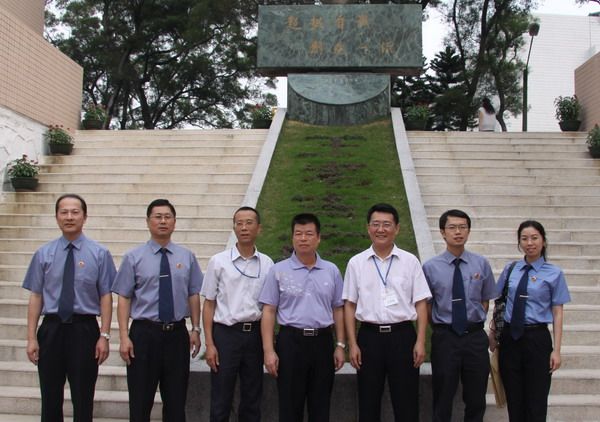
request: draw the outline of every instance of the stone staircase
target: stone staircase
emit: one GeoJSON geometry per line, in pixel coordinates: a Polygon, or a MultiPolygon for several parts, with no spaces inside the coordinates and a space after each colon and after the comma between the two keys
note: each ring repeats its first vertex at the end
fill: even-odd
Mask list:
{"type": "MultiPolygon", "coordinates": [[[[550,394],[548,421],[600,421],[600,162],[591,158],[585,145],[585,133],[456,133],[408,132],[409,144],[436,254],[446,248],[438,228],[438,219],[442,212],[450,208],[461,208],[471,215],[473,222],[468,248],[487,256],[497,277],[506,262],[519,258],[516,231],[520,222],[530,218],[539,220],[547,229],[549,260],[564,269],[573,301],[565,306],[562,354],[563,367],[554,375],[550,394]]],[[[486,421],[507,421],[506,409],[497,409],[493,404],[493,396],[489,395],[486,421]]]]}
{"type": "MultiPolygon", "coordinates": [[[[72,156],[49,156],[43,158],[38,191],[30,193],[3,192],[0,210],[0,414],[39,415],[40,403],[37,370],[26,358],[26,314],[28,293],[20,287],[25,271],[33,253],[40,245],[60,235],[54,219],[54,202],[61,193],[71,192],[81,194],[88,202],[88,218],[83,232],[110,248],[118,267],[125,251],[147,240],[149,236],[145,223],[146,207],[151,200],[162,197],[173,201],[178,215],[174,240],[190,248],[196,253],[202,269],[206,268],[208,258],[223,249],[231,233],[231,214],[242,204],[268,130],[184,130],[178,131],[89,131],[77,133],[72,156]]],[[[127,390],[124,365],[119,356],[116,317],[114,312],[112,330],[115,341],[111,342],[111,353],[106,363],[101,366],[96,391],[95,417],[113,420],[128,420],[127,390]]],[[[160,420],[161,405],[158,394],[152,417],[160,420]]],[[[71,415],[71,405],[67,402],[65,406],[66,414],[71,415]]]]}

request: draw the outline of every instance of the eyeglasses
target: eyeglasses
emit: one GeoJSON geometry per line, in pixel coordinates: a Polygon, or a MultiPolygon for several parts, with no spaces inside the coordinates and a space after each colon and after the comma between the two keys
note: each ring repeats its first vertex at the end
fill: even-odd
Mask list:
{"type": "Polygon", "coordinates": [[[462,231],[466,231],[469,229],[468,225],[449,225],[445,227],[445,229],[450,231],[454,231],[458,230],[462,232],[462,231]]]}
{"type": "Polygon", "coordinates": [[[372,229],[378,230],[381,228],[386,231],[391,230],[396,226],[391,222],[386,221],[384,222],[377,221],[374,221],[369,223],[369,227],[374,228],[372,229]]]}
{"type": "Polygon", "coordinates": [[[249,220],[239,220],[234,222],[235,227],[237,228],[241,228],[245,226],[247,227],[251,227],[255,225],[256,223],[256,221],[252,219],[247,219],[249,220]]]}
{"type": "Polygon", "coordinates": [[[175,217],[171,214],[153,214],[149,217],[152,219],[158,222],[162,221],[164,219],[165,221],[169,221],[173,219],[175,217]]]}

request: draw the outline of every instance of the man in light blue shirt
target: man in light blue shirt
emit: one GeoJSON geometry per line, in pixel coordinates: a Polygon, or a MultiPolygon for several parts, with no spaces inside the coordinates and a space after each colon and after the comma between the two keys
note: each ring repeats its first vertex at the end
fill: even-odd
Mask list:
{"type": "Polygon", "coordinates": [[[463,399],[465,403],[464,421],[483,422],[486,406],[486,394],[489,371],[488,341],[484,327],[490,299],[496,298],[494,277],[489,263],[486,258],[465,249],[471,226],[471,219],[464,211],[453,209],[443,213],[439,220],[439,230],[446,244],[446,251],[422,264],[423,270],[432,294],[432,298],[428,305],[428,309],[433,329],[431,340],[431,354],[433,397],[433,422],[451,422],[454,396],[460,379],[463,387],[463,399]],[[464,294],[458,294],[456,289],[461,287],[464,294]],[[460,280],[459,285],[454,285],[455,277],[460,280]],[[464,307],[455,309],[459,304],[464,307]],[[462,324],[458,324],[462,317],[462,324]]]}
{"type": "Polygon", "coordinates": [[[65,194],[58,198],[55,205],[56,221],[62,233],[61,237],[46,244],[37,250],[32,259],[22,286],[29,290],[27,355],[30,361],[38,366],[42,402],[41,421],[63,421],[64,384],[69,379],[74,422],[92,421],[94,391],[99,367],[109,355],[110,326],[112,311],[112,298],[110,287],[116,272],[112,257],[108,249],[83,235],[83,226],[87,217],[87,204],[79,195],[65,194]],[[101,328],[98,327],[96,315],[101,315],[101,328]],[[44,315],[43,321],[38,330],[39,315],[44,315]]]}
{"type": "Polygon", "coordinates": [[[292,238],[294,252],[291,257],[275,264],[270,270],[259,298],[263,306],[263,316],[261,324],[265,366],[269,374],[277,378],[279,395],[279,421],[299,422],[303,420],[304,407],[307,400],[308,421],[329,421],[330,399],[335,372],[344,365],[345,336],[343,323],[342,278],[338,268],[333,263],[321,259],[316,251],[320,241],[320,222],[314,214],[297,214],[292,221],[292,238]],[[276,316],[280,329],[275,346],[273,335],[276,316]],[[331,328],[334,324],[337,342],[335,347],[331,328]]]}
{"type": "Polygon", "coordinates": [[[175,229],[176,213],[174,206],[167,199],[156,199],[147,208],[147,223],[151,236],[149,241],[125,254],[111,290],[119,295],[117,312],[120,338],[120,355],[127,364],[127,373],[131,422],[149,422],[156,390],[159,383],[163,406],[163,420],[171,422],[185,422],[185,407],[189,375],[190,351],[194,358],[200,350],[200,293],[202,282],[202,274],[195,256],[191,251],[171,242],[171,236],[175,229]],[[188,334],[185,320],[188,316],[192,321],[192,333],[188,334]],[[133,320],[129,330],[130,316],[133,320]]]}

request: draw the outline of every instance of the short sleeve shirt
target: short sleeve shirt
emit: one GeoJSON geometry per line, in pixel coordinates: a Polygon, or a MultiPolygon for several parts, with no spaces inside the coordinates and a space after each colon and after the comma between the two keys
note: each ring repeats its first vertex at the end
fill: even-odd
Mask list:
{"type": "Polygon", "coordinates": [[[277,319],[279,324],[300,328],[324,328],[333,324],[333,309],[343,306],[342,295],[343,281],[339,269],[331,262],[321,259],[319,255],[314,266],[310,269],[300,261],[294,253],[291,257],[275,264],[271,267],[259,297],[261,303],[277,307],[277,319]]]}
{"type": "Polygon", "coordinates": [[[34,293],[41,294],[43,299],[42,314],[50,314],[57,313],[60,296],[62,288],[64,268],[68,251],[67,247],[70,242],[74,245],[73,252],[75,267],[74,290],[74,313],[79,314],[100,315],[100,297],[110,293],[110,287],[115,276],[116,271],[113,259],[107,248],[81,234],[73,243],[62,237],[54,240],[40,247],[35,253],[30,263],[22,286],[34,293]]]}
{"type": "Polygon", "coordinates": [[[415,305],[418,301],[431,298],[431,294],[419,260],[413,255],[394,246],[390,255],[383,260],[377,256],[372,247],[352,257],[348,263],[344,281],[343,299],[351,302],[356,303],[356,319],[360,321],[378,324],[387,324],[417,320],[417,315],[415,305]]]}
{"type": "MultiPolygon", "coordinates": [[[[545,261],[544,257],[540,258],[531,264],[533,268],[529,271],[527,289],[528,298],[525,303],[525,324],[548,323],[553,323],[552,307],[570,302],[570,296],[564,275],[560,268],[545,261]]],[[[507,322],[511,321],[515,295],[518,285],[523,274],[523,268],[526,264],[525,260],[519,260],[515,265],[510,275],[505,316],[507,322]]],[[[510,265],[508,263],[499,277],[496,292],[497,296],[501,296],[510,265]]]]}
{"type": "Polygon", "coordinates": [[[214,321],[228,326],[241,322],[257,321],[262,317],[262,307],[258,300],[268,272],[273,264],[271,258],[257,251],[250,257],[246,259],[240,255],[238,249],[234,247],[214,255],[209,261],[204,277],[201,294],[207,299],[216,301],[214,321]]]}
{"type": "MultiPolygon", "coordinates": [[[[146,243],[125,253],[121,264],[112,287],[112,291],[117,294],[131,299],[131,318],[159,321],[158,312],[160,264],[162,259],[161,246],[151,239],[146,243]]],[[[195,255],[189,250],[170,241],[166,246],[171,274],[173,294],[175,319],[179,320],[189,316],[189,297],[199,293],[202,285],[203,276],[195,255]]]]}
{"type": "MultiPolygon", "coordinates": [[[[481,302],[488,301],[496,297],[496,286],[491,266],[486,258],[478,254],[465,250],[460,257],[460,268],[462,276],[466,302],[467,318],[470,323],[484,322],[486,318],[486,312],[481,302]]],[[[434,323],[452,324],[452,295],[455,266],[454,261],[456,257],[447,251],[425,262],[423,268],[428,284],[432,293],[432,319],[434,323]]]]}

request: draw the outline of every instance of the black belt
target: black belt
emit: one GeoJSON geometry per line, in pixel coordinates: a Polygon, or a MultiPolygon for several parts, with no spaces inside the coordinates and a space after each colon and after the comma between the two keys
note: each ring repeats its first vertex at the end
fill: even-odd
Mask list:
{"type": "MultiPolygon", "coordinates": [[[[476,323],[469,323],[466,328],[463,334],[467,334],[478,331],[483,330],[484,326],[484,322],[480,322],[476,323]]],[[[451,324],[440,324],[436,323],[432,325],[434,326],[432,327],[437,328],[444,329],[454,331],[451,324]]]]}
{"type": "Polygon", "coordinates": [[[368,330],[373,331],[380,333],[390,333],[406,327],[407,326],[412,326],[412,321],[404,321],[399,323],[385,324],[376,324],[368,322],[361,322],[361,328],[365,327],[364,328],[368,330]]]}
{"type": "Polygon", "coordinates": [[[248,332],[253,332],[260,331],[260,320],[256,321],[246,322],[241,322],[233,324],[229,326],[224,324],[214,322],[216,323],[214,324],[220,325],[224,327],[233,329],[237,331],[248,332]]]}
{"type": "Polygon", "coordinates": [[[173,331],[177,328],[181,327],[185,327],[185,319],[169,323],[165,323],[157,321],[145,320],[134,320],[133,323],[140,324],[159,329],[160,331],[167,332],[173,331]]]}
{"type": "Polygon", "coordinates": [[[326,327],[322,328],[298,328],[290,326],[284,325],[280,325],[280,331],[289,331],[296,334],[300,335],[304,337],[315,337],[320,335],[331,334],[331,326],[326,327]]]}
{"type": "Polygon", "coordinates": [[[58,314],[44,314],[44,320],[48,320],[50,322],[70,323],[79,322],[96,321],[96,315],[86,314],[73,314],[70,318],[65,321],[62,321],[58,314]]]}
{"type": "MultiPolygon", "coordinates": [[[[536,323],[534,324],[525,324],[524,327],[525,330],[548,329],[548,324],[546,323],[536,323]]],[[[510,329],[510,323],[506,322],[505,321],[504,329],[510,329]]]]}

